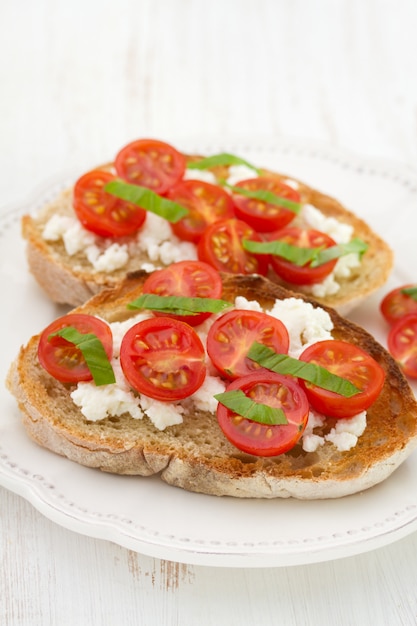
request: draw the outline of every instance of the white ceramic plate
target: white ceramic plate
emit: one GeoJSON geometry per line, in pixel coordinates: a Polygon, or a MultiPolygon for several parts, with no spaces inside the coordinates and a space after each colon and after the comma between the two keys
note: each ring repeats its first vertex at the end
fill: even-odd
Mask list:
{"type": "MultiPolygon", "coordinates": [[[[156,478],[120,477],[85,468],[38,447],[25,436],[14,400],[2,386],[0,390],[0,483],[28,500],[47,517],[65,527],[93,537],[106,539],[146,555],[194,564],[233,567],[265,567],[312,563],[356,554],[385,545],[417,530],[417,454],[413,455],[384,483],[361,494],[337,500],[304,502],[293,500],[245,500],[213,497],[190,493],[166,485],[156,478]]],[[[375,162],[344,154],[334,149],[285,139],[256,146],[242,142],[231,145],[182,146],[185,150],[213,153],[225,148],[250,160],[300,178],[338,198],[363,217],[390,242],[397,254],[395,270],[388,284],[350,316],[367,328],[384,344],[387,331],[377,309],[381,296],[395,285],[417,280],[411,265],[415,243],[415,208],[417,204],[417,174],[403,166],[382,162],[375,162]]],[[[49,303],[27,271],[19,226],[20,214],[32,210],[56,194],[68,181],[63,179],[50,185],[24,206],[4,212],[0,218],[0,292],[2,296],[2,349],[0,360],[2,380],[21,343],[65,310],[49,303]]]]}

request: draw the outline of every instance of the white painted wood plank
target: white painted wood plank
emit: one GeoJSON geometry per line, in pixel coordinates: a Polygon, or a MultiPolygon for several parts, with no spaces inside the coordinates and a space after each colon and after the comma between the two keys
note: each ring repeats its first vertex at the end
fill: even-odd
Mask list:
{"type": "MultiPolygon", "coordinates": [[[[0,5],[0,90],[0,205],[18,202],[44,181],[68,168],[79,171],[110,158],[123,143],[147,134],[174,141],[183,137],[277,137],[281,134],[332,143],[361,154],[397,159],[415,167],[417,160],[417,83],[415,77],[417,6],[413,0],[270,1],[266,0],[125,0],[113,1],[7,0],[0,5]]],[[[72,533],[48,521],[23,499],[0,488],[0,623],[9,626],[31,626],[35,624],[174,624],[193,626],[264,624],[350,625],[356,623],[396,626],[417,624],[417,534],[376,551],[330,563],[268,570],[236,570],[188,566],[148,558],[112,544],[72,533]]]]}
{"type": "Polygon", "coordinates": [[[375,623],[379,625],[414,624],[417,613],[416,570],[417,536],[412,536],[385,548],[355,557],[303,567],[247,570],[190,566],[145,557],[110,543],[85,537],[66,530],[47,520],[28,503],[4,490],[0,490],[3,505],[0,525],[2,572],[0,576],[0,623],[14,624],[60,623],[64,625],[78,623],[111,624],[116,623],[178,624],[189,626],[200,623],[209,625],[223,623],[233,625],[260,623],[275,626],[278,612],[282,624],[332,624],[375,623]]]}

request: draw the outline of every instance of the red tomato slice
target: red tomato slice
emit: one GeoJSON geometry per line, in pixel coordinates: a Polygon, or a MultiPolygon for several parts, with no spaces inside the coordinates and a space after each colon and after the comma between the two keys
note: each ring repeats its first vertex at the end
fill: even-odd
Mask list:
{"type": "MultiPolygon", "coordinates": [[[[222,292],[222,282],[219,274],[216,270],[206,263],[199,261],[182,261],[173,264],[166,268],[153,272],[146,280],[143,286],[143,293],[150,293],[162,296],[179,296],[220,299],[222,292]]],[[[188,316],[178,316],[173,314],[157,313],[155,311],[155,315],[160,316],[171,317],[187,323],[193,326],[197,326],[213,314],[204,312],[188,316]]]]}
{"type": "Polygon", "coordinates": [[[235,446],[246,453],[258,456],[274,456],[282,454],[293,448],[300,438],[305,428],[309,413],[309,406],[307,398],[303,390],[294,379],[263,370],[235,380],[228,386],[227,391],[240,389],[250,398],[257,402],[276,408],[281,408],[285,413],[288,424],[271,425],[263,424],[241,417],[223,405],[219,403],[217,411],[217,418],[221,429],[229,441],[235,446]]]}
{"type": "MultiPolygon", "coordinates": [[[[330,261],[319,266],[312,268],[310,263],[303,266],[299,266],[280,257],[275,255],[271,255],[271,265],[279,277],[286,282],[297,285],[309,285],[323,281],[332,271],[336,264],[337,260],[330,261]]],[[[268,236],[269,241],[281,240],[301,248],[309,248],[320,247],[327,248],[336,245],[336,242],[326,234],[312,229],[301,229],[297,227],[290,227],[277,231],[268,236]]]]}
{"type": "Polygon", "coordinates": [[[216,221],[234,216],[234,207],[233,202],[229,194],[224,191],[221,187],[208,183],[195,180],[186,180],[179,183],[169,190],[167,197],[171,200],[180,204],[189,210],[188,215],[176,223],[171,225],[172,230],[180,239],[197,243],[206,227],[216,221]]]}
{"type": "MultiPolygon", "coordinates": [[[[235,207],[235,213],[237,218],[247,222],[256,232],[270,232],[283,228],[293,220],[295,216],[294,212],[284,207],[249,198],[237,193],[233,193],[232,196],[235,207]]],[[[267,190],[273,193],[277,196],[296,202],[300,202],[300,195],[295,189],[276,179],[265,177],[258,177],[260,178],[249,179],[238,182],[235,186],[251,191],[267,190]]]]}
{"type": "MultiPolygon", "coordinates": [[[[286,260],[276,255],[271,255],[271,265],[280,278],[288,283],[295,285],[309,285],[322,282],[333,270],[337,262],[337,259],[322,264],[317,267],[311,267],[310,263],[301,266],[286,260]]],[[[267,235],[268,241],[282,241],[301,248],[329,248],[337,243],[329,236],[317,230],[309,229],[304,229],[293,226],[289,226],[273,233],[267,235]]]]}
{"type": "Polygon", "coordinates": [[[85,228],[103,237],[117,237],[130,235],[139,230],[146,218],[146,211],[134,204],[117,198],[103,190],[105,185],[116,178],[112,173],[99,170],[93,170],[82,176],[75,184],[74,189],[73,206],[79,220],[85,228]]]}
{"type": "Polygon", "coordinates": [[[186,158],[172,146],[166,143],[152,139],[142,139],[131,142],[120,150],[115,159],[115,166],[118,175],[128,182],[149,188],[158,194],[163,194],[181,179],[185,171],[186,165],[186,158]]]}
{"type": "Polygon", "coordinates": [[[269,262],[269,255],[258,255],[247,252],[242,245],[242,239],[249,239],[257,241],[261,240],[258,234],[247,224],[243,221],[233,218],[221,220],[207,227],[200,239],[198,246],[198,255],[199,259],[208,263],[219,271],[237,274],[257,274],[266,275],[269,262]]]}
{"type": "Polygon", "coordinates": [[[397,288],[387,293],[381,302],[380,307],[381,312],[386,321],[391,325],[404,316],[413,313],[417,313],[417,301],[409,295],[403,293],[403,290],[409,288],[417,288],[417,285],[413,284],[409,284],[397,288]]]}
{"type": "Polygon", "coordinates": [[[146,320],[138,323],[128,330],[122,341],[120,355],[120,362],[124,373],[130,385],[140,393],[160,401],[173,401],[180,400],[192,394],[202,385],[206,374],[204,346],[193,328],[183,322],[165,317],[159,317],[146,320]]]}
{"type": "Polygon", "coordinates": [[[277,352],[287,354],[289,346],[289,336],[285,325],[279,320],[263,312],[236,309],[224,314],[215,320],[209,331],[207,338],[207,351],[214,365],[223,376],[232,380],[250,373],[260,368],[258,364],[246,356],[250,348],[255,341],[268,346],[277,352]]]}
{"type": "Polygon", "coordinates": [[[387,343],[388,349],[394,358],[399,364],[406,376],[413,378],[417,378],[417,313],[411,313],[399,319],[392,326],[388,335],[387,343]]]}
{"type": "Polygon", "coordinates": [[[101,342],[109,359],[111,359],[113,350],[113,340],[110,326],[102,320],[90,315],[73,313],[60,317],[47,326],[41,334],[38,347],[38,358],[41,365],[51,376],[64,383],[71,383],[92,380],[92,375],[79,348],[70,342],[61,337],[49,337],[54,333],[67,327],[71,326],[75,328],[81,333],[91,333],[97,336],[101,342]]]}
{"type": "Polygon", "coordinates": [[[312,384],[300,381],[305,390],[310,403],[314,409],[325,415],[337,418],[346,418],[351,417],[370,407],[377,398],[383,386],[385,378],[385,373],[381,366],[367,353],[356,346],[345,341],[333,340],[323,340],[310,346],[299,356],[300,360],[320,365],[335,374],[349,381],[362,391],[357,394],[348,398],[334,392],[326,390],[312,384]]]}

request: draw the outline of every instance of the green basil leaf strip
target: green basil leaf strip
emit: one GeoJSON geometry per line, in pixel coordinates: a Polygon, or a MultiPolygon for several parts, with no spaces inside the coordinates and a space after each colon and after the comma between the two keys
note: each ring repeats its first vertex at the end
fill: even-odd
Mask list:
{"type": "Polygon", "coordinates": [[[312,363],[304,362],[284,354],[279,354],[270,348],[262,344],[255,342],[248,352],[247,356],[265,368],[280,374],[293,376],[315,385],[326,390],[333,392],[348,398],[362,392],[348,380],[338,376],[332,373],[325,368],[312,363]]]}
{"type": "Polygon", "coordinates": [[[348,243],[335,245],[328,248],[319,247],[313,248],[304,248],[295,246],[284,241],[259,242],[248,240],[242,240],[243,247],[248,251],[257,254],[270,254],[281,257],[290,262],[298,266],[303,266],[310,262],[311,267],[316,267],[335,259],[337,259],[350,253],[357,252],[360,256],[368,249],[368,244],[357,238],[348,243]]]}
{"type": "Polygon", "coordinates": [[[292,263],[299,266],[303,266],[312,261],[322,248],[304,248],[290,244],[284,241],[259,242],[245,239],[242,242],[244,249],[255,254],[270,254],[281,257],[292,263]]]}
{"type": "Polygon", "coordinates": [[[160,196],[151,190],[147,188],[132,184],[119,180],[115,180],[105,184],[104,191],[124,200],[132,203],[167,220],[172,223],[176,223],[188,214],[188,209],[177,203],[169,200],[160,196]]]}
{"type": "Polygon", "coordinates": [[[233,304],[220,299],[216,299],[193,297],[161,296],[153,294],[143,294],[126,306],[130,309],[146,309],[161,312],[172,313],[178,315],[191,315],[203,312],[218,313],[233,306],[233,304]]]}
{"type": "Polygon", "coordinates": [[[285,413],[281,408],[273,407],[260,403],[255,402],[245,395],[242,390],[231,390],[213,396],[215,399],[235,413],[245,418],[262,424],[275,425],[279,424],[283,425],[288,423],[285,413]]]}
{"type": "Polygon", "coordinates": [[[256,174],[260,174],[261,170],[253,165],[249,162],[235,155],[228,153],[220,153],[200,160],[187,163],[187,169],[192,169],[203,170],[218,166],[244,165],[253,170],[256,174]]]}
{"type": "Polygon", "coordinates": [[[417,285],[416,287],[412,287],[404,288],[401,290],[401,294],[402,293],[409,296],[414,300],[417,301],[417,285]]]}
{"type": "Polygon", "coordinates": [[[320,250],[312,261],[311,263],[311,267],[316,267],[323,264],[351,253],[358,253],[360,257],[365,253],[368,248],[368,244],[358,238],[354,238],[349,242],[344,244],[340,244],[326,248],[320,250]]]}
{"type": "Polygon", "coordinates": [[[62,337],[79,348],[93,377],[94,382],[98,386],[115,383],[116,381],[112,366],[108,358],[102,343],[94,333],[81,333],[72,326],[68,326],[52,334],[51,336],[58,336],[62,337]]]}
{"type": "Polygon", "coordinates": [[[224,181],[220,181],[221,185],[225,186],[235,193],[242,195],[246,197],[286,208],[297,214],[299,213],[302,207],[302,204],[277,195],[269,190],[264,189],[258,190],[248,190],[242,187],[231,185],[224,181]]]}

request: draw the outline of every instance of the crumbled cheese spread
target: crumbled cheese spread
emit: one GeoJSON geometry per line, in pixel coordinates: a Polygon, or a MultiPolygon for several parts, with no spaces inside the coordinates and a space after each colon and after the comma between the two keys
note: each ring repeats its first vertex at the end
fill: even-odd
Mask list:
{"type": "Polygon", "coordinates": [[[213,184],[217,184],[217,179],[213,172],[209,170],[187,169],[185,172],[183,179],[188,180],[196,180],[213,184]]]}
{"type": "MultiPolygon", "coordinates": [[[[277,300],[272,308],[267,313],[283,322],[289,332],[290,344],[288,354],[296,359],[308,346],[318,341],[332,339],[333,323],[328,313],[322,308],[314,306],[294,297],[281,300],[277,300]]],[[[366,427],[366,415],[365,411],[351,418],[337,420],[335,427],[324,437],[314,433],[314,429],[325,425],[325,417],[310,409],[308,422],[302,437],[302,447],[307,452],[313,452],[327,441],[333,443],[339,451],[345,451],[355,446],[359,437],[364,431],[366,427]]],[[[235,299],[235,307],[248,310],[263,311],[258,301],[250,301],[240,296],[235,299]]]]}
{"type": "Polygon", "coordinates": [[[91,245],[95,244],[95,238],[94,234],[84,229],[79,221],[75,217],[65,216],[54,214],[48,221],[45,226],[43,232],[43,238],[47,241],[56,241],[63,240],[66,251],[69,256],[72,256],[83,249],[91,245]]]}
{"type": "Polygon", "coordinates": [[[239,182],[249,179],[258,177],[257,171],[243,164],[241,165],[233,165],[229,167],[227,182],[230,185],[235,185],[239,182]]]}
{"type": "Polygon", "coordinates": [[[110,416],[120,416],[127,412],[135,419],[142,419],[143,413],[139,405],[138,399],[129,387],[121,369],[120,363],[118,359],[113,359],[112,364],[116,379],[116,383],[102,386],[97,386],[92,382],[80,382],[71,394],[71,398],[80,409],[83,415],[90,421],[98,421],[110,416]]]}
{"type": "MultiPolygon", "coordinates": [[[[291,223],[295,226],[314,229],[329,235],[337,244],[348,243],[351,239],[353,235],[353,227],[349,224],[343,223],[333,217],[329,217],[324,215],[315,207],[309,204],[304,204],[300,213],[291,223]]],[[[307,287],[303,287],[303,291],[310,293],[315,297],[324,297],[333,295],[339,291],[340,287],[338,279],[351,277],[352,270],[360,265],[360,258],[358,253],[352,253],[339,258],[332,272],[321,282],[307,287]]]]}
{"type": "Polygon", "coordinates": [[[138,252],[146,253],[149,260],[143,263],[140,268],[150,271],[162,266],[167,266],[174,262],[197,259],[196,246],[189,242],[182,241],[174,235],[168,222],[159,216],[149,212],[143,227],[129,243],[115,243],[110,239],[98,237],[84,228],[77,219],[69,216],[54,215],[49,219],[44,228],[42,236],[47,241],[63,241],[66,252],[70,257],[81,252],[91,264],[95,271],[110,273],[126,266],[130,258],[134,258],[138,252]]]}
{"type": "Polygon", "coordinates": [[[274,306],[268,313],[282,321],[286,327],[289,333],[290,341],[289,356],[298,357],[304,349],[315,342],[332,338],[331,332],[333,328],[333,323],[328,313],[320,307],[315,307],[311,304],[303,301],[298,298],[293,297],[282,300],[277,300],[274,306]]]}
{"type": "Polygon", "coordinates": [[[348,243],[352,237],[353,233],[353,228],[350,224],[346,224],[341,222],[335,218],[326,216],[314,206],[306,203],[297,217],[293,220],[292,225],[298,225],[314,229],[327,234],[337,243],[348,243]]]}
{"type": "Polygon", "coordinates": [[[88,246],[85,251],[87,258],[97,272],[108,272],[110,273],[125,266],[129,259],[129,254],[127,244],[122,244],[114,243],[103,251],[102,252],[98,246],[88,246]]]}
{"type": "MultiPolygon", "coordinates": [[[[138,268],[150,272],[178,261],[197,259],[197,249],[193,243],[183,241],[175,236],[168,222],[155,214],[148,212],[144,225],[138,233],[126,243],[115,243],[108,239],[99,237],[85,229],[75,217],[53,215],[46,224],[43,231],[43,238],[47,241],[63,241],[67,255],[72,256],[82,253],[96,272],[112,272],[126,267],[131,258],[147,257],[142,263],[138,262],[138,268]]],[[[353,235],[353,226],[341,222],[335,218],[325,216],[315,206],[304,204],[300,213],[291,223],[301,227],[313,228],[329,235],[338,243],[348,243],[353,235]]],[[[340,288],[340,279],[351,277],[352,271],[360,265],[360,257],[356,252],[339,258],[332,273],[319,283],[303,287],[303,291],[321,298],[336,294],[340,288]]],[[[245,165],[232,165],[229,169],[228,183],[233,185],[245,179],[258,177],[256,171],[245,165]]],[[[213,173],[207,170],[193,170],[187,169],[184,179],[201,180],[215,184],[216,179],[213,173]]],[[[297,188],[295,181],[288,180],[287,183],[297,188]]]]}
{"type": "Polygon", "coordinates": [[[97,245],[99,238],[84,228],[81,224],[75,217],[65,216],[54,214],[46,224],[43,231],[43,238],[47,241],[57,241],[62,239],[66,252],[70,257],[82,252],[97,272],[112,272],[125,266],[129,259],[128,245],[124,244],[114,243],[110,240],[104,240],[104,248],[97,245]]]}
{"type": "Polygon", "coordinates": [[[332,443],[340,451],[347,451],[356,446],[358,439],[366,429],[366,410],[353,417],[348,419],[337,419],[335,427],[331,429],[329,433],[323,436],[314,433],[314,429],[323,426],[325,422],[324,417],[314,411],[311,410],[309,415],[308,422],[302,437],[302,446],[304,451],[309,452],[314,452],[327,441],[332,443]]]}
{"type": "Polygon", "coordinates": [[[112,331],[113,341],[113,357],[119,357],[120,353],[120,347],[124,336],[129,329],[134,325],[149,318],[153,317],[152,313],[148,311],[141,311],[136,315],[124,321],[118,322],[112,322],[110,325],[112,331]]]}
{"type": "MultiPolygon", "coordinates": [[[[98,421],[110,416],[120,416],[127,412],[135,419],[142,419],[146,415],[158,430],[163,430],[170,426],[182,423],[185,408],[181,402],[171,403],[161,402],[136,393],[131,390],[122,372],[119,359],[121,342],[128,329],[135,324],[153,316],[150,312],[144,311],[127,320],[110,324],[112,330],[114,347],[112,363],[117,383],[98,387],[92,382],[80,382],[70,396],[88,421],[98,421]]],[[[321,309],[294,297],[276,301],[273,307],[266,312],[284,323],[289,333],[290,340],[289,355],[296,358],[308,346],[318,341],[332,338],[331,332],[333,324],[329,314],[321,309]]],[[[310,409],[308,422],[301,441],[303,449],[307,452],[314,452],[326,442],[331,442],[340,451],[348,450],[356,445],[358,439],[366,428],[366,411],[348,419],[339,419],[329,433],[323,436],[313,432],[317,428],[322,428],[326,417],[310,409]]],[[[188,399],[197,410],[216,414],[217,403],[213,396],[226,390],[226,383],[217,374],[207,354],[207,375],[201,387],[188,399]]],[[[235,308],[245,310],[264,311],[258,302],[238,295],[234,303],[235,308]]],[[[211,317],[195,329],[205,346],[208,330],[219,314],[211,317]]]]}
{"type": "Polygon", "coordinates": [[[211,376],[207,376],[203,384],[191,397],[195,407],[199,410],[215,414],[217,409],[217,400],[215,400],[214,395],[225,392],[226,384],[222,379],[217,376],[211,376]]]}
{"type": "Polygon", "coordinates": [[[136,249],[147,254],[150,261],[158,267],[162,265],[167,266],[172,263],[187,260],[197,260],[197,255],[196,246],[189,242],[182,241],[174,235],[169,224],[166,220],[155,214],[148,212],[145,223],[143,227],[136,237],[136,241],[131,250],[133,256],[136,249]]]}
{"type": "Polygon", "coordinates": [[[181,404],[177,403],[169,403],[161,402],[145,396],[141,395],[138,400],[139,403],[144,413],[152,422],[157,429],[164,430],[166,427],[182,423],[183,419],[182,416],[185,410],[181,404]]]}
{"type": "Polygon", "coordinates": [[[366,410],[353,417],[348,419],[341,419],[337,420],[336,424],[329,434],[325,436],[326,441],[330,441],[341,451],[347,451],[356,445],[358,438],[364,433],[366,426],[366,410]]]}

